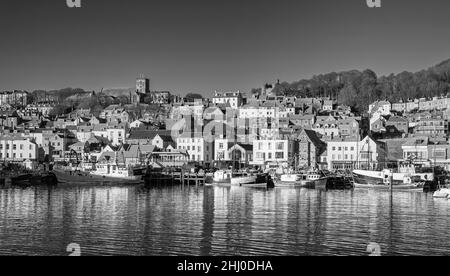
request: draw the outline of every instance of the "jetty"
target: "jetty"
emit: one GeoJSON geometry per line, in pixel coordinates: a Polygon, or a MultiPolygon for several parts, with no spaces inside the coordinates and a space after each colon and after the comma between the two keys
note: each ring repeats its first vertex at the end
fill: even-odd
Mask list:
{"type": "Polygon", "coordinates": [[[204,186],[207,182],[209,176],[206,173],[202,172],[197,173],[189,172],[183,170],[179,171],[154,171],[147,173],[144,177],[144,182],[146,186],[160,186],[165,185],[169,186],[180,185],[187,185],[204,186]]]}

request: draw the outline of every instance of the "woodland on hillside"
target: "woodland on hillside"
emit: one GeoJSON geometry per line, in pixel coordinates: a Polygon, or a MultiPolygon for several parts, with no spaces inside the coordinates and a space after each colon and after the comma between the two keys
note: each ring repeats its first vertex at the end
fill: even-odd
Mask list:
{"type": "MultiPolygon", "coordinates": [[[[447,94],[450,84],[450,59],[430,68],[414,73],[405,71],[396,75],[383,76],[379,77],[371,70],[360,71],[354,70],[337,73],[335,72],[317,75],[309,79],[304,79],[290,83],[286,82],[279,83],[275,85],[274,91],[275,95],[306,97],[329,97],[335,100],[340,104],[344,104],[349,106],[356,111],[361,112],[367,111],[369,104],[377,100],[388,100],[393,102],[401,100],[405,101],[409,99],[417,98],[438,96],[447,94]]],[[[252,89],[251,94],[261,93],[261,89],[252,89]]]]}

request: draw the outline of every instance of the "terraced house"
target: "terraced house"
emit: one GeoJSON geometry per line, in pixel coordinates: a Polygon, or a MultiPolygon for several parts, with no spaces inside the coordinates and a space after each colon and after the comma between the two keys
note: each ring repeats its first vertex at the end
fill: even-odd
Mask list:
{"type": "Polygon", "coordinates": [[[295,140],[286,139],[284,140],[257,140],[253,141],[253,161],[249,164],[256,165],[268,168],[269,167],[287,167],[291,163],[293,163],[294,154],[298,149],[298,144],[295,140]]]}
{"type": "Polygon", "coordinates": [[[379,164],[383,164],[385,162],[387,154],[385,143],[376,140],[368,136],[361,140],[357,139],[348,139],[338,138],[327,142],[327,154],[328,170],[351,170],[356,168],[367,169],[376,169],[379,164]]]}
{"type": "Polygon", "coordinates": [[[16,163],[20,163],[28,160],[31,161],[38,161],[39,154],[38,153],[38,146],[32,138],[27,138],[15,136],[4,136],[0,138],[0,160],[5,161],[16,163]]]}
{"type": "Polygon", "coordinates": [[[312,168],[319,169],[321,161],[320,156],[326,151],[327,145],[318,137],[317,133],[311,130],[305,130],[297,137],[298,141],[298,148],[299,148],[297,156],[295,156],[297,159],[296,163],[298,167],[303,168],[312,168]]]}

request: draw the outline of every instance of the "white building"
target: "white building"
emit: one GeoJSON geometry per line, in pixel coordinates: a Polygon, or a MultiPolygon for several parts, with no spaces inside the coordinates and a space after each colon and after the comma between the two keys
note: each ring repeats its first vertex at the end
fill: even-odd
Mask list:
{"type": "Polygon", "coordinates": [[[213,153],[214,149],[213,148],[213,143],[207,141],[202,137],[181,137],[177,139],[177,150],[186,150],[189,155],[189,161],[202,162],[210,162],[214,159],[213,153]]]}
{"type": "Polygon", "coordinates": [[[34,161],[38,161],[38,147],[36,143],[32,139],[28,138],[20,137],[10,137],[6,136],[1,138],[0,139],[0,160],[4,160],[14,162],[23,162],[27,160],[34,161]]]}
{"type": "Polygon", "coordinates": [[[140,120],[136,120],[130,123],[130,128],[138,128],[142,126],[143,124],[144,126],[144,122],[143,122],[140,120]]]}
{"type": "Polygon", "coordinates": [[[390,102],[386,101],[377,101],[370,105],[369,106],[369,114],[379,113],[379,115],[384,116],[391,115],[392,105],[390,102]]]}
{"type": "Polygon", "coordinates": [[[116,127],[108,127],[106,131],[108,136],[107,137],[110,142],[111,140],[112,145],[115,146],[121,145],[125,143],[126,141],[126,130],[124,127],[118,126],[116,127]]]}
{"type": "Polygon", "coordinates": [[[230,160],[230,157],[228,151],[229,140],[227,139],[215,139],[214,142],[214,160],[219,161],[226,160],[230,160]]]}
{"type": "Polygon", "coordinates": [[[349,170],[357,168],[373,169],[380,163],[385,161],[386,153],[384,143],[378,142],[368,136],[361,141],[353,139],[349,140],[338,139],[327,142],[327,161],[329,170],[340,170],[345,169],[349,170]]]}
{"type": "Polygon", "coordinates": [[[322,110],[327,111],[333,111],[333,105],[334,105],[332,100],[325,100],[323,106],[322,105],[322,110]]]}
{"type": "Polygon", "coordinates": [[[195,118],[203,118],[204,108],[203,102],[200,100],[198,100],[193,103],[188,103],[181,105],[176,105],[172,107],[170,114],[170,119],[174,119],[177,120],[182,118],[185,117],[191,116],[195,118]]]}
{"type": "Polygon", "coordinates": [[[243,102],[243,98],[244,98],[240,91],[225,92],[221,92],[215,91],[215,94],[213,98],[213,103],[216,104],[229,104],[231,108],[237,109],[238,108],[242,106],[243,102]]]}
{"type": "Polygon", "coordinates": [[[280,134],[280,129],[277,127],[273,127],[275,128],[261,128],[260,131],[260,135],[262,139],[275,139],[279,138],[280,134]]]}
{"type": "Polygon", "coordinates": [[[93,127],[89,126],[78,126],[77,128],[76,137],[78,141],[84,143],[90,139],[92,136],[93,138],[93,127]]]}
{"type": "MultiPolygon", "coordinates": [[[[245,106],[239,109],[239,115],[238,115],[240,119],[244,119],[263,118],[279,118],[280,116],[279,109],[276,107],[268,107],[252,106],[248,105],[250,106],[245,106]]],[[[289,115],[285,112],[283,112],[282,115],[289,115]]],[[[294,112],[295,114],[295,109],[294,112]]]]}
{"type": "Polygon", "coordinates": [[[288,118],[293,115],[295,115],[295,107],[280,107],[277,112],[276,117],[279,118],[288,118]]]}
{"type": "Polygon", "coordinates": [[[266,165],[271,164],[283,166],[287,166],[290,160],[293,156],[295,149],[294,145],[294,141],[286,140],[254,140],[253,143],[253,162],[250,164],[257,165],[266,165]]]}

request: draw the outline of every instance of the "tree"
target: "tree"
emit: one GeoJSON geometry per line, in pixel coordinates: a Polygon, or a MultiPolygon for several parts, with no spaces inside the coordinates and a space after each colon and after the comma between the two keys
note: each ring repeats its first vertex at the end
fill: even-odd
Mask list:
{"type": "Polygon", "coordinates": [[[352,107],[356,106],[357,91],[353,86],[352,84],[347,84],[339,93],[338,99],[338,103],[352,107]]]}
{"type": "MultiPolygon", "coordinates": [[[[371,103],[378,100],[384,100],[397,101],[401,99],[405,100],[413,98],[439,96],[449,92],[450,84],[450,59],[428,69],[414,73],[405,71],[396,75],[392,74],[387,76],[378,77],[372,70],[366,70],[362,72],[357,70],[346,71],[338,73],[334,72],[326,74],[315,75],[310,79],[305,79],[289,83],[282,83],[277,85],[273,91],[278,95],[305,97],[330,97],[337,100],[341,103],[346,103],[355,110],[362,112],[366,111],[371,103]]],[[[252,92],[257,90],[253,88],[252,92]]]]}
{"type": "Polygon", "coordinates": [[[70,112],[71,106],[64,104],[58,104],[52,109],[49,115],[53,117],[55,117],[59,116],[64,115],[70,112]]]}

